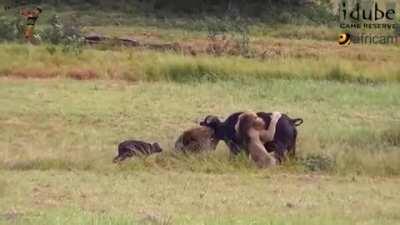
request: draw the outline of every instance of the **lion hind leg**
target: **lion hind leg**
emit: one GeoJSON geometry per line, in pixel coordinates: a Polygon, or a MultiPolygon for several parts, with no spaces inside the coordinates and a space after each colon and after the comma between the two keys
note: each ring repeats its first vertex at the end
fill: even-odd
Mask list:
{"type": "Polygon", "coordinates": [[[250,157],[256,164],[259,168],[265,168],[273,166],[277,165],[276,164],[276,160],[273,156],[272,154],[268,153],[259,138],[255,139],[252,139],[249,144],[248,147],[250,153],[250,157]]]}

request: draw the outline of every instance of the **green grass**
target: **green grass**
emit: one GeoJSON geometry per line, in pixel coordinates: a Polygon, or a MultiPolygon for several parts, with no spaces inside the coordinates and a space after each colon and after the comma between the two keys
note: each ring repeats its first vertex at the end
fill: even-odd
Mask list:
{"type": "Polygon", "coordinates": [[[103,225],[110,224],[213,224],[271,224],[275,225],[310,224],[400,224],[399,212],[400,138],[400,87],[396,59],[399,49],[382,47],[324,49],[327,43],[307,41],[288,42],[284,40],[271,39],[271,44],[284,43],[285,48],[291,49],[287,55],[260,60],[229,56],[213,57],[204,55],[190,57],[174,53],[128,50],[121,51],[85,49],[83,54],[63,53],[58,46],[53,54],[44,46],[0,45],[0,68],[3,76],[0,80],[0,217],[0,224],[16,224],[20,225],[41,224],[103,225]],[[298,159],[273,169],[258,170],[243,155],[231,160],[226,146],[221,142],[216,152],[191,156],[176,154],[171,151],[175,140],[183,130],[193,127],[209,113],[225,117],[233,112],[247,109],[266,111],[282,111],[293,117],[302,117],[306,122],[299,128],[298,159]],[[130,138],[160,142],[166,152],[144,159],[129,160],[121,165],[111,164],[118,142],[130,138]],[[71,72],[96,74],[97,81],[77,81],[64,78],[70,76],[71,72]],[[16,77],[55,79],[16,79],[16,77]],[[333,61],[336,53],[344,57],[333,61]],[[376,55],[367,54],[372,49],[376,55]],[[297,56],[303,49],[308,50],[297,56]]]}
{"type": "Polygon", "coordinates": [[[130,49],[123,49],[119,51],[107,50],[85,49],[82,54],[76,55],[72,52],[63,52],[61,47],[42,46],[38,47],[12,44],[6,45],[0,45],[0,76],[39,77],[68,77],[74,71],[91,71],[86,73],[90,73],[101,79],[113,79],[190,82],[204,81],[253,80],[267,80],[277,78],[299,80],[332,80],[344,82],[374,83],[381,82],[400,82],[400,68],[398,63],[399,51],[398,47],[380,46],[365,47],[357,46],[346,48],[330,42],[306,41],[292,41],[271,39],[268,45],[274,49],[265,59],[248,59],[240,57],[228,56],[217,57],[201,54],[195,57],[174,53],[163,53],[151,51],[130,49]],[[375,54],[370,54],[371,50],[375,54]]]}
{"type": "Polygon", "coordinates": [[[82,82],[70,80],[47,80],[43,81],[4,79],[0,83],[0,129],[3,134],[0,138],[1,157],[0,168],[11,170],[68,170],[72,169],[100,171],[115,167],[110,162],[115,153],[116,145],[124,139],[135,138],[160,142],[167,152],[147,160],[122,166],[123,170],[146,170],[152,167],[175,171],[194,171],[212,173],[238,172],[242,170],[250,172],[255,170],[244,158],[233,163],[229,160],[228,152],[224,144],[219,144],[219,150],[209,155],[187,158],[169,153],[176,139],[182,131],[194,126],[209,113],[225,117],[236,111],[249,109],[263,111],[282,111],[293,117],[302,117],[305,121],[305,125],[299,128],[299,154],[304,160],[282,168],[286,171],[306,172],[326,161],[334,164],[324,169],[326,173],[380,175],[400,175],[399,131],[400,115],[398,111],[400,89],[398,84],[367,85],[321,81],[275,80],[240,82],[236,81],[226,82],[181,84],[172,82],[145,82],[127,83],[119,81],[100,81],[82,82]]]}
{"type": "Polygon", "coordinates": [[[258,224],[290,225],[299,224],[331,225],[342,224],[389,224],[399,224],[399,179],[356,177],[344,177],[313,175],[298,175],[262,173],[258,174],[225,174],[221,175],[186,172],[181,173],[158,170],[151,172],[123,172],[115,170],[104,173],[73,171],[69,172],[61,171],[50,171],[46,172],[34,171],[19,172],[11,171],[0,171],[1,178],[5,183],[5,195],[1,197],[0,210],[4,212],[0,218],[0,224],[71,224],[75,225],[136,224],[205,224],[222,225],[233,224],[237,225],[258,224]]]}
{"type": "MultiPolygon", "coordinates": [[[[250,48],[258,53],[251,59],[226,55],[216,57],[205,54],[207,46],[207,21],[202,19],[174,18],[145,18],[118,12],[99,12],[86,5],[87,9],[78,11],[72,8],[57,9],[45,6],[45,12],[38,22],[38,29],[43,29],[52,13],[56,11],[63,19],[75,14],[85,27],[84,32],[98,32],[112,36],[131,36],[143,41],[166,43],[178,42],[190,46],[198,53],[194,57],[175,52],[164,52],[103,46],[95,48],[84,48],[82,55],[72,51],[63,51],[63,46],[0,44],[0,224],[32,225],[43,224],[94,225],[174,225],[178,224],[237,225],[343,225],[386,225],[400,224],[400,178],[400,67],[398,61],[400,50],[399,46],[338,46],[335,40],[339,29],[324,25],[261,24],[256,21],[250,26],[250,48]],[[230,159],[227,147],[221,141],[216,152],[186,156],[172,152],[175,139],[186,129],[193,127],[209,113],[226,118],[230,113],[248,109],[262,111],[282,111],[292,117],[302,117],[305,122],[299,129],[298,148],[298,159],[273,169],[259,170],[243,155],[230,159]],[[118,166],[112,163],[119,142],[131,138],[160,142],[165,152],[143,159],[131,159],[118,166]],[[67,78],[82,79],[96,79],[91,81],[78,81],[67,78]]],[[[0,14],[11,16],[11,11],[0,14]]]]}

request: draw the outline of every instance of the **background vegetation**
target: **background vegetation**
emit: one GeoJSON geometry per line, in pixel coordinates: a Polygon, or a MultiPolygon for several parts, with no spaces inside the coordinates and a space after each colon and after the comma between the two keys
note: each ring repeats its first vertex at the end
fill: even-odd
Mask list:
{"type": "Polygon", "coordinates": [[[113,11],[117,10],[131,15],[140,14],[140,15],[153,14],[159,16],[190,16],[204,14],[221,16],[227,13],[274,22],[278,20],[285,22],[289,22],[291,14],[301,16],[297,20],[302,18],[313,20],[317,23],[323,23],[328,21],[320,19],[327,19],[330,15],[328,8],[332,4],[327,0],[312,1],[298,0],[287,0],[283,1],[271,0],[258,0],[254,1],[234,0],[219,0],[215,1],[205,0],[190,0],[186,1],[182,0],[175,1],[169,0],[152,0],[148,1],[136,0],[119,0],[115,1],[101,0],[69,0],[65,1],[53,0],[31,0],[9,1],[5,0],[5,4],[11,8],[17,6],[29,4],[35,4],[50,5],[57,8],[70,7],[75,9],[84,10],[93,8],[97,9],[101,9],[105,11],[113,11]],[[292,9],[301,10],[293,13],[292,9]],[[311,18],[311,16],[320,16],[317,18],[311,18]]]}

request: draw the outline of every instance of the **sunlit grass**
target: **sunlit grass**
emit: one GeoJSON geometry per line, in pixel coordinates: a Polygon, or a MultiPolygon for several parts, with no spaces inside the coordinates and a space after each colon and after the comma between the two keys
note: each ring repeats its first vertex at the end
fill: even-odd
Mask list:
{"type": "MultiPolygon", "coordinates": [[[[229,56],[218,57],[203,55],[195,57],[172,53],[161,53],[139,50],[124,50],[120,51],[87,49],[81,55],[76,55],[72,52],[68,53],[62,52],[60,48],[42,46],[38,47],[11,44],[11,45],[0,45],[0,75],[7,76],[42,78],[55,77],[68,77],[76,71],[87,71],[88,75],[82,73],[82,77],[96,77],[102,79],[114,79],[187,82],[199,81],[236,80],[247,80],[258,79],[265,80],[272,79],[315,80],[333,80],[343,82],[358,82],[362,83],[387,82],[398,82],[400,78],[400,68],[397,60],[399,53],[398,49],[393,49],[382,47],[370,47],[377,55],[371,55],[365,50],[358,50],[338,48],[336,49],[343,58],[337,58],[335,50],[315,52],[312,45],[307,44],[303,47],[310,50],[309,55],[294,45],[295,52],[291,52],[290,45],[283,56],[275,55],[263,60],[229,56]]],[[[306,44],[299,41],[299,45],[306,44]]]]}
{"type": "Polygon", "coordinates": [[[345,174],[400,175],[398,144],[400,115],[398,112],[399,98],[398,84],[386,84],[372,85],[319,81],[279,80],[270,79],[259,82],[224,81],[181,84],[170,82],[149,82],[127,83],[119,81],[93,81],[87,82],[59,79],[42,81],[3,79],[0,83],[0,129],[3,134],[0,138],[1,158],[0,167],[9,170],[68,170],[73,169],[95,171],[107,170],[115,166],[110,162],[116,153],[116,145],[124,139],[132,138],[161,143],[166,152],[148,159],[129,161],[121,167],[125,170],[146,170],[153,168],[171,171],[193,171],[217,174],[221,173],[245,171],[252,172],[256,171],[246,158],[236,161],[232,161],[225,145],[221,142],[216,152],[202,156],[188,157],[171,153],[175,140],[183,130],[196,126],[196,122],[210,114],[214,114],[223,117],[240,110],[279,111],[287,113],[291,116],[304,118],[305,122],[299,129],[299,161],[282,167],[284,171],[306,172],[321,167],[323,172],[345,174]],[[332,166],[319,166],[327,156],[333,162],[332,166]],[[308,158],[308,154],[317,155],[317,158],[308,158]]]}
{"type": "Polygon", "coordinates": [[[28,171],[22,172],[0,170],[4,193],[0,202],[0,224],[34,225],[39,224],[70,224],[74,225],[139,224],[169,225],[176,224],[244,225],[251,224],[276,224],[289,225],[302,224],[323,225],[353,224],[390,225],[399,223],[399,202],[398,178],[373,178],[358,176],[345,177],[313,175],[297,175],[263,171],[257,174],[207,174],[190,172],[176,172],[159,170],[141,171],[122,171],[114,170],[103,173],[97,173],[73,170],[69,171],[28,171]],[[364,210],[353,210],[360,207],[364,210]]]}

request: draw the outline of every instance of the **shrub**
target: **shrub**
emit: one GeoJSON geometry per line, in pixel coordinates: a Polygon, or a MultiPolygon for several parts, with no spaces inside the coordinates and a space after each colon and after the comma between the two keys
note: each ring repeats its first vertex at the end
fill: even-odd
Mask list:
{"type": "Polygon", "coordinates": [[[83,50],[83,47],[84,43],[82,38],[74,35],[75,36],[69,36],[64,40],[63,45],[62,51],[63,53],[67,53],[71,52],[77,55],[81,54],[83,50]]]}
{"type": "Polygon", "coordinates": [[[64,27],[62,23],[60,18],[56,15],[54,15],[49,19],[50,27],[46,28],[41,34],[42,39],[53,44],[59,44],[63,41],[64,35],[64,27]]]}
{"type": "Polygon", "coordinates": [[[3,17],[0,17],[0,41],[12,41],[17,39],[22,36],[23,29],[19,19],[13,20],[7,19],[3,17]]]}
{"type": "Polygon", "coordinates": [[[63,46],[62,51],[65,53],[72,52],[77,55],[82,53],[83,40],[80,25],[77,21],[75,17],[72,17],[63,21],[57,15],[53,15],[49,20],[50,26],[43,31],[40,36],[42,37],[44,41],[50,42],[52,44],[62,44],[63,46]]]}
{"type": "Polygon", "coordinates": [[[51,45],[46,47],[46,51],[51,55],[53,55],[57,52],[57,48],[55,46],[51,45]]]}
{"type": "Polygon", "coordinates": [[[248,23],[239,17],[231,16],[223,19],[208,19],[206,22],[206,29],[208,32],[208,37],[209,45],[207,49],[207,52],[214,55],[221,55],[225,54],[234,55],[240,55],[246,57],[254,57],[254,51],[250,47],[250,33],[248,23]]]}

